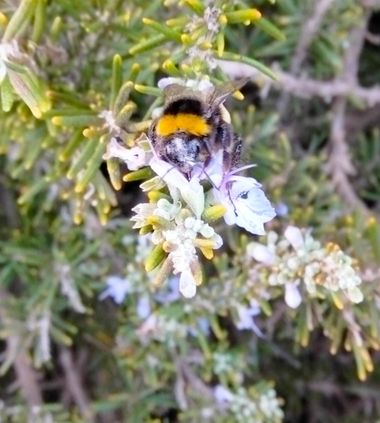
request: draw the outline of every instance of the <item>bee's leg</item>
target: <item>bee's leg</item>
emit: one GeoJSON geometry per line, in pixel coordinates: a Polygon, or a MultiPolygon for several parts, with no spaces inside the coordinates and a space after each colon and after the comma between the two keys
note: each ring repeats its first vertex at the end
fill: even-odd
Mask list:
{"type": "Polygon", "coordinates": [[[228,172],[239,164],[240,160],[241,153],[242,147],[242,140],[237,134],[233,133],[231,126],[225,123],[218,127],[217,136],[215,140],[215,145],[219,145],[223,151],[223,158],[224,170],[228,172]]]}
{"type": "Polygon", "coordinates": [[[242,139],[239,135],[235,134],[233,134],[233,138],[231,150],[231,168],[234,168],[238,166],[240,162],[241,158],[242,146],[242,139]]]}

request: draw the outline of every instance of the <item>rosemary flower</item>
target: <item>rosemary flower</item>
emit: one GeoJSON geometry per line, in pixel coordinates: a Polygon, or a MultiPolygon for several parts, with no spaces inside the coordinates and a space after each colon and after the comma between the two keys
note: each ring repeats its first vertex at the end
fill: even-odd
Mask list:
{"type": "Polygon", "coordinates": [[[278,236],[272,232],[268,234],[266,246],[256,243],[249,244],[247,248],[248,256],[263,264],[270,271],[267,280],[270,286],[285,286],[285,300],[289,307],[295,308],[299,306],[302,300],[301,291],[303,285],[309,297],[326,297],[329,293],[338,307],[342,307],[341,302],[344,298],[353,303],[360,303],[363,299],[363,294],[360,289],[361,279],[353,265],[353,259],[342,251],[336,244],[331,243],[323,246],[311,236],[310,231],[301,231],[298,227],[290,226],[285,230],[284,239],[279,240],[278,236]]]}
{"type": "Polygon", "coordinates": [[[131,283],[128,279],[119,277],[115,275],[110,275],[106,280],[107,287],[101,294],[99,298],[103,300],[109,297],[113,299],[115,303],[120,304],[125,300],[126,295],[132,291],[132,287],[131,283]]]}

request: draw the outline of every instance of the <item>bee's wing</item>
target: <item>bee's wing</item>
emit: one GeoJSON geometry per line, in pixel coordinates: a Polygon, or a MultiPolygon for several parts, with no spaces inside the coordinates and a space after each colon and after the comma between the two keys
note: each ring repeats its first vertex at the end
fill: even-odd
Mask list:
{"type": "Polygon", "coordinates": [[[165,103],[168,104],[174,101],[185,98],[190,98],[198,99],[200,98],[200,94],[193,90],[182,85],[176,84],[171,84],[164,88],[165,103]]]}
{"type": "Polygon", "coordinates": [[[245,85],[251,78],[243,78],[241,79],[227,82],[227,83],[216,87],[210,94],[207,100],[211,111],[213,111],[219,107],[226,99],[226,98],[245,85]]]}

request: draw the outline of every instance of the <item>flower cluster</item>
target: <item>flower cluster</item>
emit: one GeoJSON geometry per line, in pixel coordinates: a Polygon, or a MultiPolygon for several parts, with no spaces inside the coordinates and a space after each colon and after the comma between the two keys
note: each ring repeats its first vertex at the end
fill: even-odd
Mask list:
{"type": "MultiPolygon", "coordinates": [[[[148,193],[149,203],[138,204],[133,210],[135,214],[132,219],[135,228],[139,229],[142,234],[150,233],[152,242],[156,246],[147,261],[146,267],[147,271],[159,268],[154,282],[158,285],[169,277],[171,273],[179,276],[179,291],[187,298],[195,296],[197,286],[202,282],[202,271],[198,255],[199,250],[208,259],[213,258],[213,250],[220,248],[224,242],[209,223],[222,217],[228,225],[237,225],[254,234],[264,235],[264,224],[275,216],[275,212],[256,179],[238,175],[244,168],[226,170],[223,161],[223,148],[219,149],[207,163],[192,163],[190,175],[185,175],[170,163],[159,158],[152,146],[140,137],[132,148],[126,148],[121,139],[111,138],[104,158],[120,158],[131,171],[143,172],[143,166],[158,175],[142,183],[141,188],[148,193]]],[[[167,78],[160,81],[158,86],[162,89],[173,83],[180,84],[201,92],[213,89],[212,84],[207,80],[196,81],[167,78]]],[[[162,109],[155,109],[152,114],[157,118],[162,113],[162,109]]]]}
{"type": "Polygon", "coordinates": [[[278,398],[274,389],[266,387],[265,388],[258,386],[252,388],[248,393],[246,389],[241,387],[235,392],[234,392],[222,385],[218,385],[214,390],[214,396],[216,401],[220,408],[227,409],[233,414],[236,422],[253,422],[260,423],[269,422],[269,421],[274,423],[282,421],[284,416],[282,409],[280,407],[282,403],[281,399],[278,398]]]}
{"type": "Polygon", "coordinates": [[[342,251],[337,244],[329,243],[324,246],[312,237],[309,231],[302,232],[299,228],[290,225],[285,231],[283,239],[279,239],[278,235],[272,232],[268,234],[266,246],[258,243],[250,243],[247,247],[247,256],[263,264],[261,276],[272,286],[285,286],[285,300],[289,307],[295,308],[299,306],[302,300],[300,287],[302,283],[308,295],[315,298],[325,298],[329,293],[338,308],[342,308],[344,299],[348,300],[353,303],[360,303],[363,299],[363,294],[360,287],[362,281],[355,267],[353,259],[342,251]]]}
{"type": "Polygon", "coordinates": [[[179,290],[186,297],[193,297],[196,292],[196,286],[201,283],[201,273],[198,260],[197,249],[201,250],[206,258],[212,258],[214,249],[220,248],[222,244],[222,239],[209,224],[205,223],[202,219],[195,217],[191,210],[182,207],[179,201],[173,203],[163,197],[156,203],[143,203],[136,206],[133,210],[136,214],[132,219],[135,223],[134,228],[144,228],[148,226],[152,226],[152,233],[151,238],[153,243],[160,247],[167,255],[167,264],[174,274],[179,274],[179,290]]]}
{"type": "Polygon", "coordinates": [[[167,343],[168,346],[174,348],[179,341],[177,340],[186,338],[188,331],[188,327],[175,319],[161,314],[152,313],[140,326],[136,331],[136,333],[141,342],[146,344],[152,340],[154,340],[167,343]]]}

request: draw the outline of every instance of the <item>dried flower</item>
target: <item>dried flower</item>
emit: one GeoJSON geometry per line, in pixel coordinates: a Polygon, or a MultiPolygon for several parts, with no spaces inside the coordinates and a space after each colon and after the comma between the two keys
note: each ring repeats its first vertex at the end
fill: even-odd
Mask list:
{"type": "Polygon", "coordinates": [[[199,36],[195,41],[195,42],[187,51],[189,63],[196,64],[201,63],[210,70],[216,69],[217,64],[212,47],[220,28],[219,18],[221,14],[221,10],[213,5],[210,5],[205,8],[203,16],[193,18],[186,27],[187,32],[193,33],[200,28],[206,28],[206,32],[199,36]]]}
{"type": "Polygon", "coordinates": [[[105,110],[101,112],[100,112],[98,116],[102,119],[104,120],[104,124],[110,134],[116,136],[120,134],[121,133],[121,129],[118,124],[117,126],[116,120],[112,111],[110,110],[105,110]]]}

